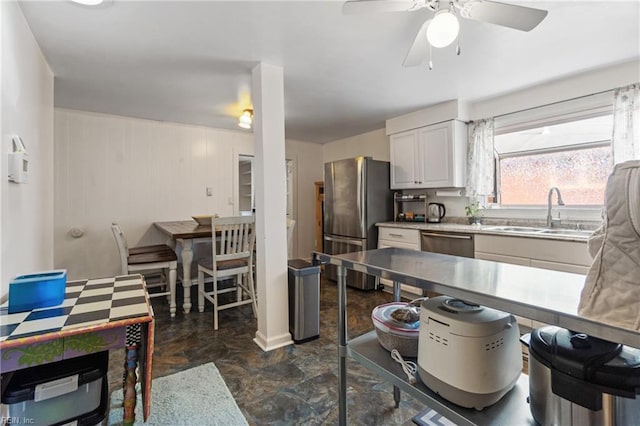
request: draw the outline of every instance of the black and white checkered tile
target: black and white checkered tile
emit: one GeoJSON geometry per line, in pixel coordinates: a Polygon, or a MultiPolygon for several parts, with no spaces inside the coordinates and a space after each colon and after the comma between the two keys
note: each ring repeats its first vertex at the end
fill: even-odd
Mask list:
{"type": "Polygon", "coordinates": [[[52,307],[37,309],[27,312],[8,314],[6,306],[0,307],[0,341],[27,337],[48,332],[53,332],[100,324],[123,319],[149,315],[149,308],[146,302],[145,292],[140,275],[131,275],[98,279],[66,282],[65,299],[62,304],[52,307]]]}
{"type": "Polygon", "coordinates": [[[432,409],[426,409],[413,418],[413,422],[418,425],[423,426],[456,426],[456,424],[451,421],[432,409]]]}

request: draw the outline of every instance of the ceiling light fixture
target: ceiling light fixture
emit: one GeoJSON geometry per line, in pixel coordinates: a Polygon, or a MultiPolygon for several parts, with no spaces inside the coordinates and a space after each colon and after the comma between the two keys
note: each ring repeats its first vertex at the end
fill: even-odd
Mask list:
{"type": "Polygon", "coordinates": [[[458,19],[455,15],[453,7],[448,10],[439,10],[429,24],[426,31],[427,39],[430,45],[437,48],[442,48],[449,45],[458,37],[460,26],[458,19]]]}
{"type": "Polygon", "coordinates": [[[251,109],[245,109],[240,116],[238,122],[238,126],[245,129],[250,129],[252,125],[253,115],[253,110],[251,109]]]}

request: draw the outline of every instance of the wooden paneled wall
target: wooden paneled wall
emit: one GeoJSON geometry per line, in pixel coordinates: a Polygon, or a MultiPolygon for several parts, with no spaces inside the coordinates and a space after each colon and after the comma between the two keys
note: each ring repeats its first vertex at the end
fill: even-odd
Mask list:
{"type": "MultiPolygon", "coordinates": [[[[253,139],[250,133],[60,109],[55,109],[55,216],[54,225],[55,265],[68,269],[70,278],[98,277],[112,275],[119,270],[116,246],[109,226],[114,221],[120,223],[130,245],[162,243],[165,239],[151,224],[156,221],[189,219],[191,215],[217,213],[223,217],[236,214],[238,154],[253,155],[253,139]],[[70,230],[74,228],[82,230],[85,234],[79,238],[71,237],[70,230]],[[212,196],[206,196],[206,187],[212,187],[212,196]]],[[[299,179],[312,182],[322,175],[321,146],[292,141],[292,154],[306,166],[297,170],[305,175],[299,179]]],[[[299,250],[308,253],[313,249],[313,219],[309,214],[308,237],[299,250]]],[[[307,232],[304,218],[296,218],[298,233],[307,232]]],[[[304,189],[313,194],[311,186],[304,189]]]]}

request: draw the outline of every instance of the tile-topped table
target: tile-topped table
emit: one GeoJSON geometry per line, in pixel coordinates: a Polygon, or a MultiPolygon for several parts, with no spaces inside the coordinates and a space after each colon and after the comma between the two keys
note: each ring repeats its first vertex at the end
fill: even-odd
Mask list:
{"type": "Polygon", "coordinates": [[[7,305],[0,306],[0,373],[4,374],[16,370],[116,348],[126,348],[125,368],[126,372],[124,425],[133,424],[135,403],[136,364],[140,363],[144,420],[149,417],[151,396],[151,379],[154,327],[153,311],[146,292],[144,279],[140,274],[105,278],[66,282],[65,299],[61,305],[8,314],[7,305]]]}

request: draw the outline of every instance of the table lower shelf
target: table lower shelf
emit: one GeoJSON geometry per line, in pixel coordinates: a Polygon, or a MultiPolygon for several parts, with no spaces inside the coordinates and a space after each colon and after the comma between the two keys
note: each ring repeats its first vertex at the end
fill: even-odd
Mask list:
{"type": "Polygon", "coordinates": [[[527,401],[529,384],[527,375],[522,374],[513,389],[509,392],[497,403],[480,411],[461,407],[442,398],[423,384],[418,376],[417,384],[410,384],[400,365],[391,358],[390,353],[379,344],[375,331],[373,331],[348,341],[348,354],[364,366],[399,388],[460,426],[465,425],[535,425],[527,401]]]}

